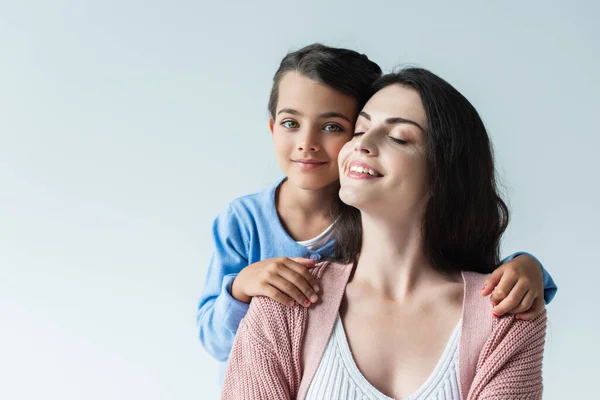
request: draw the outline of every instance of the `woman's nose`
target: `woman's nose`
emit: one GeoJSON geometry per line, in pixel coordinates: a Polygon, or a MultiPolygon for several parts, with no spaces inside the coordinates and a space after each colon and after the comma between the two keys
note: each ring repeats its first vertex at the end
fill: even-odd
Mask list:
{"type": "Polygon", "coordinates": [[[374,145],[372,136],[366,133],[361,135],[361,136],[354,140],[354,150],[361,153],[368,155],[376,155],[376,146],[374,145]]]}

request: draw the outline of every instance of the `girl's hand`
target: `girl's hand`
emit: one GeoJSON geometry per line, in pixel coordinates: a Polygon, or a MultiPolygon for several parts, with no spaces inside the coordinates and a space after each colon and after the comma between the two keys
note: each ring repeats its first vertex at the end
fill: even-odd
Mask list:
{"type": "Polygon", "coordinates": [[[536,260],[526,255],[520,255],[512,260],[502,265],[495,270],[486,281],[482,290],[482,295],[486,296],[491,294],[490,299],[494,307],[493,312],[494,316],[498,317],[508,313],[517,315],[517,319],[530,320],[536,317],[542,310],[544,306],[544,286],[542,269],[536,260]]]}
{"type": "Polygon", "coordinates": [[[281,257],[264,260],[247,266],[237,276],[232,285],[232,296],[239,301],[249,303],[253,296],[267,296],[285,305],[292,306],[295,302],[307,308],[318,300],[317,294],[320,289],[315,279],[308,270],[316,265],[314,260],[303,258],[292,258],[281,257]]]}

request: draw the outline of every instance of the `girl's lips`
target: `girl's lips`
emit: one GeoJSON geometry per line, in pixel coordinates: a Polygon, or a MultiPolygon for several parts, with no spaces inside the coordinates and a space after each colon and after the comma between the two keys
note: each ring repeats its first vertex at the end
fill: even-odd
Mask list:
{"type": "Polygon", "coordinates": [[[306,170],[313,170],[325,164],[325,162],[314,160],[294,160],[293,162],[301,168],[301,169],[306,170]]]}

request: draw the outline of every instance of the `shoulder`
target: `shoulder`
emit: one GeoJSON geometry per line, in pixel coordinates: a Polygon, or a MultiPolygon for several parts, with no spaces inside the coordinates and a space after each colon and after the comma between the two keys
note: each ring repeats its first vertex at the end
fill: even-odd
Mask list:
{"type": "Polygon", "coordinates": [[[260,191],[244,195],[236,198],[230,201],[229,205],[235,208],[246,207],[255,205],[263,203],[270,197],[269,195],[272,189],[271,188],[267,188],[260,191]]]}
{"type": "Polygon", "coordinates": [[[251,300],[248,312],[240,324],[245,325],[244,332],[267,343],[272,348],[287,347],[293,339],[301,340],[306,320],[307,309],[297,304],[290,306],[284,305],[268,297],[262,296],[256,296],[251,300]]]}
{"type": "Polygon", "coordinates": [[[277,189],[281,184],[283,180],[279,180],[274,184],[259,191],[249,194],[241,196],[236,198],[230,202],[230,206],[236,209],[253,208],[259,208],[263,207],[274,208],[274,203],[275,193],[277,189]]]}
{"type": "Polygon", "coordinates": [[[492,306],[488,297],[481,296],[481,288],[488,275],[471,272],[462,272],[465,284],[465,292],[463,308],[463,323],[469,337],[474,337],[485,334],[486,340],[480,355],[480,363],[492,356],[501,358],[508,357],[523,348],[531,345],[543,347],[547,318],[545,309],[533,321],[518,320],[514,314],[507,314],[499,318],[494,318],[492,314],[492,306]]]}
{"type": "Polygon", "coordinates": [[[499,319],[493,317],[491,312],[493,308],[491,304],[488,296],[481,296],[481,289],[489,274],[484,274],[473,272],[462,272],[464,283],[464,313],[470,313],[477,314],[484,317],[480,322],[491,322],[493,331],[511,329],[518,330],[530,326],[545,326],[546,316],[545,310],[535,319],[531,321],[518,320],[514,315],[508,314],[499,319]]]}
{"type": "Polygon", "coordinates": [[[471,292],[475,291],[480,292],[483,285],[485,281],[491,274],[484,274],[476,272],[468,271],[463,271],[462,274],[465,286],[465,291],[471,292]]]}
{"type": "MultiPolygon", "coordinates": [[[[305,323],[308,310],[300,305],[296,304],[290,307],[282,304],[268,297],[262,296],[255,296],[251,301],[247,315],[243,322],[247,324],[255,331],[271,332],[297,328],[302,329],[305,323]]],[[[349,270],[352,266],[327,261],[318,264],[314,267],[310,269],[311,274],[320,281],[323,291],[328,293],[346,286],[347,281],[346,276],[349,275],[349,270]]],[[[320,297],[327,297],[324,292],[320,297]]]]}
{"type": "Polygon", "coordinates": [[[261,221],[268,220],[272,214],[274,205],[270,199],[269,193],[270,189],[266,189],[262,191],[238,197],[230,201],[221,211],[215,220],[218,223],[235,223],[241,226],[246,226],[255,225],[261,221]]]}
{"type": "Polygon", "coordinates": [[[513,315],[509,314],[502,317],[493,319],[491,339],[500,347],[516,349],[531,345],[542,344],[542,348],[544,343],[547,321],[547,313],[545,309],[533,320],[519,320],[513,315]]]}
{"type": "Polygon", "coordinates": [[[226,209],[229,214],[233,215],[238,219],[247,223],[259,224],[262,222],[269,222],[276,214],[274,201],[273,199],[274,187],[270,187],[261,191],[238,197],[230,201],[226,209]]]}
{"type": "Polygon", "coordinates": [[[310,270],[311,274],[317,279],[323,281],[325,286],[328,287],[346,286],[348,279],[353,267],[353,264],[344,264],[332,261],[322,261],[324,262],[317,263],[315,267],[310,270]]]}
{"type": "MultiPolygon", "coordinates": [[[[296,315],[296,307],[289,307],[278,302],[266,296],[255,296],[250,303],[250,310],[253,310],[253,313],[260,316],[275,315],[285,318],[296,315]]],[[[324,279],[329,282],[335,282],[335,286],[346,285],[346,281],[336,281],[337,278],[346,274],[347,274],[352,266],[329,261],[325,261],[316,264],[316,266],[310,269],[310,272],[315,278],[323,280],[324,279]]],[[[304,310],[303,307],[298,306],[297,308],[304,310]]]]}
{"type": "Polygon", "coordinates": [[[481,290],[489,274],[484,274],[468,271],[463,271],[462,273],[464,294],[463,295],[463,316],[470,314],[475,318],[483,321],[480,322],[492,322],[492,306],[490,302],[489,296],[481,296],[481,290]]]}

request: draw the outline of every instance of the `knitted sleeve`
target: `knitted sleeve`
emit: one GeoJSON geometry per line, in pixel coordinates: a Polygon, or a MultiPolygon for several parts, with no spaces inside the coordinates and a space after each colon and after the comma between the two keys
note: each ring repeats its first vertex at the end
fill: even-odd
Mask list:
{"type": "Polygon", "coordinates": [[[300,357],[300,349],[303,337],[306,318],[306,310],[299,306],[287,307],[269,298],[263,297],[255,297],[251,302],[248,313],[241,323],[230,355],[221,397],[225,400],[252,400],[273,399],[290,400],[295,399],[301,378],[300,357]]]}
{"type": "Polygon", "coordinates": [[[492,333],[483,348],[478,361],[477,370],[467,400],[520,400],[541,399],[543,387],[542,380],[542,363],[545,339],[547,317],[545,309],[538,317],[531,321],[521,321],[509,316],[494,320],[492,333]]]}

